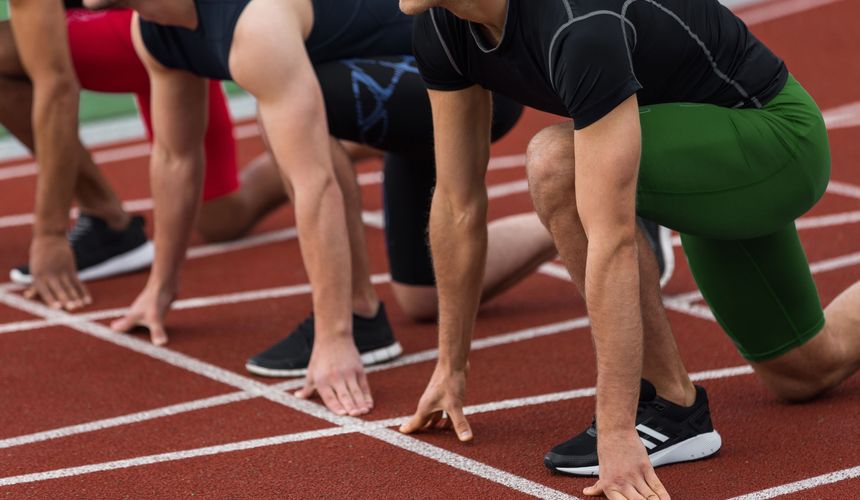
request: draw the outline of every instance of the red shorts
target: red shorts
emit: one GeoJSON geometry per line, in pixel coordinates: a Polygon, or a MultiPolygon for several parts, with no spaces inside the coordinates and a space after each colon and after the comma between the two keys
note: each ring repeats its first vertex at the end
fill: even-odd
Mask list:
{"type": "MultiPolygon", "coordinates": [[[[135,52],[131,36],[132,10],[115,10],[100,12],[91,12],[83,10],[68,10],[67,15],[69,42],[73,63],[82,87],[92,91],[110,93],[135,93],[140,112],[151,139],[150,92],[149,78],[145,68],[135,52]]],[[[239,188],[238,172],[232,122],[220,82],[211,81],[209,91],[209,121],[205,139],[206,167],[203,197],[206,201],[232,193],[239,188]]]]}

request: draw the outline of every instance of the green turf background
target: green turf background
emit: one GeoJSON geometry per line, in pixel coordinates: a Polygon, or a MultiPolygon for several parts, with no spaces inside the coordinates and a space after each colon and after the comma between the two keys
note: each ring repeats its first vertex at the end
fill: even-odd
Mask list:
{"type": "MultiPolygon", "coordinates": [[[[107,94],[84,91],[81,97],[80,115],[82,123],[108,118],[132,115],[136,113],[136,109],[133,97],[129,94],[107,94]]],[[[8,0],[1,0],[0,5],[0,19],[8,19],[8,0]]],[[[229,94],[233,95],[243,93],[233,82],[228,82],[225,86],[229,94]]],[[[6,131],[0,126],[0,136],[6,136],[6,131]]]]}

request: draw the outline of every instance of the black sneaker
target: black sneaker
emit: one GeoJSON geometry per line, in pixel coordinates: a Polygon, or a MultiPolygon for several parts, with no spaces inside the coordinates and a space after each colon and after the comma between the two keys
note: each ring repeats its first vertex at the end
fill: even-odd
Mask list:
{"type": "Polygon", "coordinates": [[[655,253],[660,273],[660,284],[661,288],[665,286],[671,278],[673,274],[675,266],[675,261],[671,230],[659,225],[652,221],[639,217],[638,221],[645,234],[648,241],[655,253]]]}
{"type": "MultiPolygon", "coordinates": [[[[701,459],[717,453],[721,446],[721,437],[713,427],[710,416],[707,395],[704,388],[696,385],[696,399],[692,407],[682,407],[658,397],[655,388],[650,382],[643,380],[636,420],[636,429],[654,467],[676,463],[701,459]]],[[[597,429],[594,421],[586,431],[555,447],[545,456],[544,463],[552,471],[581,476],[595,476],[599,475],[597,448],[597,429]]]]}
{"type": "MultiPolygon", "coordinates": [[[[68,236],[75,258],[78,277],[81,281],[89,281],[106,278],[150,267],[154,258],[154,246],[148,239],[144,231],[145,220],[139,216],[133,216],[125,229],[117,231],[110,228],[104,220],[90,215],[81,214],[68,236]]],[[[20,266],[10,271],[10,278],[13,282],[24,285],[32,284],[33,279],[28,266],[20,266]]]]}
{"type": "MultiPolygon", "coordinates": [[[[246,364],[246,369],[253,374],[271,377],[298,377],[306,374],[312,351],[314,338],[314,317],[312,313],[287,337],[265,351],[251,358],[246,364]]],[[[375,317],[367,318],[353,314],[353,336],[363,364],[370,365],[394,359],[402,353],[402,348],[395,338],[385,311],[384,304],[380,303],[379,309],[375,317]]]]}

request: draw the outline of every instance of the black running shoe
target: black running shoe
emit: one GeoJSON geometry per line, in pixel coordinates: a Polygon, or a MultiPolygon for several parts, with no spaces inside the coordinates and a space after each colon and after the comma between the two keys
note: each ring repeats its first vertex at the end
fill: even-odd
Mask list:
{"type": "MultiPolygon", "coordinates": [[[[297,377],[306,375],[312,351],[314,338],[314,317],[312,313],[287,337],[265,351],[251,358],[246,364],[246,369],[253,374],[271,377],[297,377]]],[[[364,365],[370,365],[390,360],[402,354],[402,348],[395,338],[384,308],[382,302],[375,317],[367,318],[353,314],[353,334],[355,343],[364,365]]]]}
{"type": "MultiPolygon", "coordinates": [[[[104,220],[90,215],[80,214],[75,225],[69,233],[68,238],[74,254],[78,276],[81,281],[97,280],[147,268],[151,266],[154,256],[154,246],[148,239],[144,231],[145,220],[139,216],[133,216],[125,229],[117,231],[110,228],[104,220]]],[[[10,279],[16,283],[26,285],[32,284],[33,279],[28,266],[20,266],[10,271],[10,279]]]]}
{"type": "MultiPolygon", "coordinates": [[[[696,399],[692,407],[682,407],[658,397],[655,388],[650,382],[643,380],[636,422],[636,429],[654,467],[676,463],[701,459],[717,453],[721,446],[721,437],[713,427],[710,416],[707,395],[704,388],[696,385],[696,399]]],[[[550,470],[578,476],[597,476],[599,472],[598,464],[596,424],[594,420],[586,431],[555,447],[545,456],[544,463],[550,470]]]]}
{"type": "Polygon", "coordinates": [[[648,241],[655,253],[660,273],[660,284],[661,288],[665,286],[671,278],[673,274],[675,266],[675,261],[671,230],[659,225],[652,221],[639,217],[638,221],[645,234],[648,241]]]}

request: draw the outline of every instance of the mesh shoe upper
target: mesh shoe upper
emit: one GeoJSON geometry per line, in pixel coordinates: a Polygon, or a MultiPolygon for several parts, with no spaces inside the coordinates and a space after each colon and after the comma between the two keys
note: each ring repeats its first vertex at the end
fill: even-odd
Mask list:
{"type": "MultiPolygon", "coordinates": [[[[642,379],[639,404],[637,409],[636,428],[649,454],[662,450],[697,435],[713,431],[706,392],[702,387],[696,386],[696,399],[692,407],[682,407],[657,396],[655,386],[642,379]]],[[[589,428],[569,440],[554,447],[545,457],[545,464],[552,469],[560,467],[572,468],[594,466],[598,464],[597,445],[597,430],[596,419],[589,428]]]]}
{"type": "MultiPolygon", "coordinates": [[[[303,320],[291,334],[268,349],[250,359],[249,364],[266,368],[281,370],[302,369],[308,366],[313,347],[315,326],[313,313],[303,320]]],[[[356,346],[360,354],[389,346],[396,342],[383,304],[381,302],[378,312],[373,318],[367,318],[357,315],[353,315],[353,335],[356,346]]]]}

